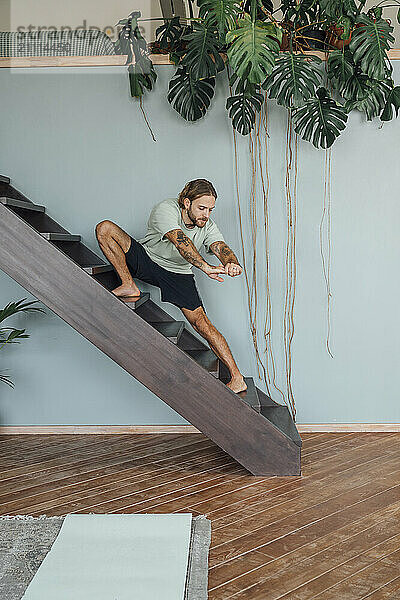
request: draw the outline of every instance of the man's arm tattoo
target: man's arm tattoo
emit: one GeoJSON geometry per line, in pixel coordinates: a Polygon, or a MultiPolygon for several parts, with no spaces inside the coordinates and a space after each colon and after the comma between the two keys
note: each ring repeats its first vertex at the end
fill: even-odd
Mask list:
{"type": "Polygon", "coordinates": [[[190,263],[197,267],[201,269],[208,263],[204,260],[201,256],[194,245],[191,239],[187,237],[181,229],[177,229],[169,232],[165,234],[165,237],[175,245],[182,257],[190,263]]]}
{"type": "Polygon", "coordinates": [[[210,247],[211,251],[216,255],[224,266],[229,263],[239,264],[238,260],[233,252],[226,243],[221,241],[218,241],[211,244],[210,247]]]}

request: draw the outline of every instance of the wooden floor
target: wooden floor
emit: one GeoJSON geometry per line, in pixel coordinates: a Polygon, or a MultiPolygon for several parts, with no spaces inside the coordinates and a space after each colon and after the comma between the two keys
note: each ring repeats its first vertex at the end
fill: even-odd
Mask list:
{"type": "Polygon", "coordinates": [[[63,515],[70,513],[88,513],[189,512],[208,515],[212,522],[212,541],[209,578],[210,600],[274,600],[283,598],[287,600],[367,600],[400,599],[400,433],[303,434],[302,477],[254,478],[203,436],[194,434],[175,435],[84,435],[0,436],[0,514],[63,515]]]}

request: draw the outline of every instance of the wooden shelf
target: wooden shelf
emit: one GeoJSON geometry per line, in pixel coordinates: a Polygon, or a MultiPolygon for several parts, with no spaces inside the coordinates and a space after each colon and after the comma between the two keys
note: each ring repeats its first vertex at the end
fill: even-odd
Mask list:
{"type": "Polygon", "coordinates": [[[74,67],[103,66],[123,66],[126,61],[126,56],[122,55],[111,55],[107,56],[76,56],[36,57],[22,57],[0,58],[0,68],[10,68],[53,67],[74,67]]]}
{"type": "MultiPolygon", "coordinates": [[[[0,58],[0,68],[20,68],[43,67],[87,67],[94,66],[98,67],[107,66],[123,66],[126,62],[126,55],[111,55],[109,56],[75,56],[53,57],[24,57],[0,58]]],[[[170,65],[174,64],[169,59],[169,55],[157,54],[152,54],[150,57],[154,65],[170,65]]],[[[392,49],[388,51],[388,56],[390,60],[400,60],[400,49],[392,49]]],[[[305,55],[315,55],[320,57],[321,59],[325,59],[325,53],[320,51],[306,51],[305,55]]]]}

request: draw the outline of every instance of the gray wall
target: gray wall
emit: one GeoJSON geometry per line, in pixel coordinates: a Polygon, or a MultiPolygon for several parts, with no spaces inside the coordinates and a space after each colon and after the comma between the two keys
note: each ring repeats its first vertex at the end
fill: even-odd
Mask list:
{"type": "MultiPolygon", "coordinates": [[[[226,82],[220,80],[210,113],[201,121],[191,125],[182,120],[166,102],[167,85],[174,67],[156,67],[159,77],[155,90],[146,96],[144,106],[157,141],[153,142],[136,101],[129,98],[127,77],[124,68],[1,70],[0,172],[11,177],[15,186],[33,201],[47,205],[48,213],[97,251],[93,226],[108,217],[136,237],[143,235],[150,208],[156,203],[179,192],[188,180],[202,176],[213,182],[219,194],[214,216],[227,241],[241,255],[235,191],[231,126],[225,112],[226,82]]],[[[299,143],[297,251],[297,283],[293,353],[293,384],[299,423],[352,422],[399,422],[398,258],[399,194],[399,122],[394,121],[381,128],[379,122],[365,123],[361,114],[352,114],[347,129],[333,148],[331,307],[331,359],[326,350],[326,294],[319,247],[319,228],[322,207],[324,153],[304,142],[299,143]]],[[[184,420],[46,308],[46,315],[20,315],[11,324],[27,328],[32,337],[2,350],[0,371],[8,367],[17,387],[0,386],[0,423],[9,425],[48,424],[181,424],[184,420]]],[[[286,226],[284,188],[284,111],[270,103],[271,249],[270,283],[273,307],[273,342],[279,388],[284,389],[283,353],[284,257],[286,226]]],[[[199,272],[195,274],[209,317],[225,335],[244,374],[257,376],[249,328],[244,277],[215,282],[199,272]]],[[[240,140],[241,201],[247,221],[250,172],[247,137],[240,140]]],[[[0,307],[17,298],[34,298],[4,274],[0,273],[0,307]]],[[[165,307],[173,316],[180,317],[180,311],[168,303],[165,307]]],[[[153,298],[159,302],[159,290],[151,288],[153,298]]],[[[396,79],[400,81],[399,63],[395,63],[396,79]]]]}

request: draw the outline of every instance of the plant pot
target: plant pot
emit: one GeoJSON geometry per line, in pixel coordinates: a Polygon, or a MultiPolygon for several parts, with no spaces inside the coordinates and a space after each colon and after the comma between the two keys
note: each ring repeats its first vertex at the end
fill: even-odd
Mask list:
{"type": "Polygon", "coordinates": [[[300,45],[303,50],[326,50],[325,38],[326,40],[326,31],[317,29],[311,29],[305,31],[302,35],[297,37],[296,40],[297,44],[300,45]]]}
{"type": "Polygon", "coordinates": [[[328,47],[333,47],[339,49],[341,49],[349,44],[351,40],[352,32],[351,30],[347,39],[340,39],[344,31],[344,27],[338,27],[335,25],[331,25],[329,29],[327,30],[326,35],[326,43],[328,47]]]}
{"type": "Polygon", "coordinates": [[[350,31],[348,38],[344,40],[339,38],[343,33],[344,29],[342,27],[338,27],[334,25],[331,26],[327,32],[326,43],[329,50],[333,47],[340,49],[349,45],[351,40],[353,31],[356,29],[365,27],[364,23],[356,23],[350,31]]]}

